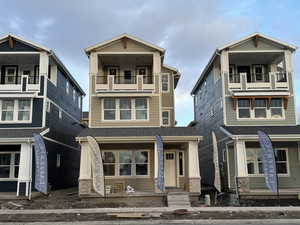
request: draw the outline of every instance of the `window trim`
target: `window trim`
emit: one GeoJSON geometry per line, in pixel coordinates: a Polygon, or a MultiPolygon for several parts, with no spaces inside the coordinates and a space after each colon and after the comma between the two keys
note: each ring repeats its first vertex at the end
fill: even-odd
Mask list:
{"type": "MultiPolygon", "coordinates": [[[[151,176],[151,170],[150,172],[151,167],[151,163],[150,156],[151,158],[150,152],[152,152],[148,149],[141,149],[135,150],[125,149],[121,149],[119,150],[105,150],[101,151],[101,154],[104,154],[106,152],[113,152],[115,155],[116,160],[115,163],[106,163],[109,164],[114,164],[115,166],[115,175],[113,176],[106,176],[104,175],[105,178],[113,179],[128,178],[150,178],[151,176]],[[131,165],[131,174],[133,175],[120,175],[120,162],[119,153],[122,152],[134,152],[132,153],[141,152],[146,152],[148,153],[148,157],[147,170],[148,174],[146,175],[136,175],[136,170],[132,169],[135,168],[137,168],[136,167],[132,165],[136,165],[135,158],[135,154],[132,154],[132,162],[130,163],[131,165]]],[[[137,164],[141,164],[143,163],[139,163],[137,164]]]]}
{"type": "MultiPolygon", "coordinates": [[[[0,178],[0,182],[3,181],[17,181],[18,179],[18,177],[11,177],[12,174],[14,174],[16,165],[14,163],[15,159],[15,155],[18,154],[19,154],[21,158],[21,151],[7,151],[5,152],[0,152],[0,154],[10,154],[12,158],[13,155],[13,161],[10,157],[11,161],[10,159],[10,176],[7,178],[0,178]]],[[[19,165],[16,166],[19,166],[19,170],[20,168],[20,162],[19,161],[19,165]]]]}
{"type": "Polygon", "coordinates": [[[4,98],[1,99],[0,100],[0,124],[5,124],[20,123],[25,124],[32,123],[33,104],[33,99],[31,98],[29,99],[30,103],[30,107],[29,120],[18,120],[19,106],[19,101],[22,100],[29,100],[26,98],[14,99],[10,99],[14,101],[13,119],[13,120],[8,121],[2,120],[2,104],[3,100],[8,100],[4,98]]]}
{"type": "Polygon", "coordinates": [[[254,82],[257,83],[265,83],[266,78],[265,75],[266,77],[265,71],[266,73],[265,69],[265,65],[263,64],[253,64],[252,67],[254,82]],[[257,80],[257,77],[256,68],[261,68],[262,72],[262,80],[257,80]]]}
{"type": "Polygon", "coordinates": [[[137,122],[150,121],[149,106],[149,98],[145,98],[147,101],[147,119],[136,119],[136,109],[135,100],[138,98],[128,98],[131,99],[131,119],[129,120],[121,120],[120,117],[120,98],[112,98],[116,100],[115,118],[116,119],[104,119],[104,110],[105,112],[104,106],[104,102],[105,98],[103,98],[101,102],[101,121],[106,122],[137,122]]]}
{"type": "MultiPolygon", "coordinates": [[[[275,146],[274,150],[284,150],[286,153],[286,159],[287,169],[287,173],[285,174],[278,174],[279,177],[290,177],[290,166],[289,159],[288,148],[276,148],[275,146]]],[[[248,165],[247,154],[246,156],[246,168],[247,176],[252,177],[263,177],[265,176],[264,173],[260,174],[249,174],[248,172],[248,168],[247,163],[248,165]]],[[[257,153],[257,150],[260,150],[260,148],[246,148],[246,152],[248,149],[255,150],[257,153]]],[[[258,166],[258,164],[257,156],[254,162],[255,163],[257,163],[257,165],[255,165],[253,166],[258,166]]],[[[278,162],[282,162],[284,161],[280,161],[278,162]]]]}
{"type": "MultiPolygon", "coordinates": [[[[266,99],[267,103],[266,110],[266,118],[256,118],[255,115],[255,107],[252,108],[251,104],[253,103],[249,97],[250,103],[250,117],[248,118],[240,118],[238,109],[239,111],[238,101],[237,104],[235,112],[236,114],[236,119],[240,121],[259,120],[273,120],[278,121],[285,120],[285,116],[286,110],[285,111],[283,100],[282,101],[282,117],[280,118],[272,118],[271,114],[271,110],[272,106],[268,107],[268,99],[266,99]]],[[[272,107],[275,108],[280,108],[278,107],[272,107]]]]}
{"type": "Polygon", "coordinates": [[[168,93],[170,90],[170,74],[166,73],[162,73],[161,76],[161,89],[163,93],[168,93]],[[167,90],[163,90],[163,82],[164,84],[163,77],[166,76],[167,76],[167,88],[168,86],[167,90]]]}
{"type": "Polygon", "coordinates": [[[76,103],[76,91],[74,87],[72,95],[74,103],[75,101],[76,103]]]}
{"type": "Polygon", "coordinates": [[[66,93],[68,96],[69,92],[70,86],[68,79],[66,82],[66,93]]]}
{"type": "Polygon", "coordinates": [[[178,159],[177,162],[177,168],[178,168],[177,172],[177,176],[180,177],[185,177],[185,151],[176,151],[177,159],[178,159]],[[179,159],[180,161],[179,154],[182,153],[183,161],[183,166],[182,164],[183,168],[183,174],[181,175],[180,176],[179,159]]]}

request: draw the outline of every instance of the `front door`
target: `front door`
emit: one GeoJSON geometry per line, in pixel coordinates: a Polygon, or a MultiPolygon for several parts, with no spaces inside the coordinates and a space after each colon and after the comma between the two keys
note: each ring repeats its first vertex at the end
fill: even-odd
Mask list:
{"type": "Polygon", "coordinates": [[[165,161],[164,165],[165,171],[165,186],[168,187],[176,187],[176,167],[175,152],[165,152],[165,161]]]}
{"type": "Polygon", "coordinates": [[[251,82],[251,79],[250,66],[238,66],[237,68],[238,74],[242,73],[246,73],[246,76],[247,82],[251,82]]]}

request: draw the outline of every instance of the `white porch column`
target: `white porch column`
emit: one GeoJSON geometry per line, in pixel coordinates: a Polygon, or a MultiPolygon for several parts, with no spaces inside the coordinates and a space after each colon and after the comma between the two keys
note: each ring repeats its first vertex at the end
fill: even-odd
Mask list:
{"type": "Polygon", "coordinates": [[[79,194],[87,194],[91,193],[92,183],[92,178],[91,163],[91,159],[89,151],[89,147],[87,142],[82,142],[81,145],[81,152],[80,167],[79,186],[79,194]]]}
{"type": "Polygon", "coordinates": [[[17,188],[17,196],[19,196],[19,191],[20,183],[25,183],[26,185],[26,190],[25,195],[28,196],[29,196],[29,192],[30,184],[32,177],[32,153],[32,147],[31,143],[27,142],[29,143],[23,143],[21,144],[20,155],[19,170],[17,188]]]}
{"type": "Polygon", "coordinates": [[[157,185],[158,177],[158,153],[157,149],[158,149],[157,145],[157,141],[155,141],[154,144],[154,189],[155,193],[161,193],[161,191],[162,190],[158,189],[157,185]]]}
{"type": "Polygon", "coordinates": [[[247,172],[247,165],[246,150],[245,141],[237,140],[234,143],[235,160],[236,164],[236,169],[235,167],[236,175],[236,179],[238,187],[241,192],[248,192],[249,190],[249,180],[247,172]]]}
{"type": "Polygon", "coordinates": [[[285,50],[284,53],[284,59],[285,59],[284,61],[286,72],[292,72],[293,68],[292,70],[292,54],[290,50],[285,50]]]}
{"type": "Polygon", "coordinates": [[[201,181],[199,164],[198,147],[198,141],[189,141],[188,144],[188,167],[189,191],[192,192],[201,192],[201,181]]]}
{"type": "Polygon", "coordinates": [[[39,73],[41,73],[38,75],[45,75],[43,76],[48,77],[49,61],[49,57],[47,52],[41,52],[40,55],[39,73]]]}

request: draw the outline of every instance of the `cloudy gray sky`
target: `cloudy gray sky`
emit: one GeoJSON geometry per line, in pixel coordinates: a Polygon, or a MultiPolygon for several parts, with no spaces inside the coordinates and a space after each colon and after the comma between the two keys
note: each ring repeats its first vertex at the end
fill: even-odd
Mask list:
{"type": "MultiPolygon", "coordinates": [[[[0,36],[12,33],[41,44],[54,50],[73,74],[87,93],[88,87],[88,61],[83,51],[84,48],[99,42],[110,39],[122,33],[128,33],[161,46],[167,50],[165,63],[178,68],[183,73],[176,92],[176,118],[179,125],[185,125],[193,119],[193,107],[190,92],[202,70],[215,48],[254,32],[260,32],[291,43],[300,46],[300,27],[298,23],[300,19],[300,1],[242,0],[231,1],[171,0],[167,1],[159,0],[111,0],[107,1],[93,0],[53,0],[49,1],[33,0],[19,1],[12,0],[2,2],[0,18],[0,36]]],[[[298,74],[300,70],[300,56],[297,52],[294,59],[295,64],[296,86],[300,84],[298,74]]],[[[84,102],[84,109],[88,109],[88,97],[84,102]]],[[[300,96],[300,91],[296,94],[300,96]]]]}

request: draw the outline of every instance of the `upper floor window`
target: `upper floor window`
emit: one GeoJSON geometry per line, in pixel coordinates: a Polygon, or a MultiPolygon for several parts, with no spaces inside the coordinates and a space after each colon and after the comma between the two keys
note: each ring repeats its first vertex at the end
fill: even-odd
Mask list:
{"type": "Polygon", "coordinates": [[[69,94],[69,90],[70,86],[69,88],[69,83],[70,82],[66,81],[66,94],[69,94]]]}
{"type": "Polygon", "coordinates": [[[145,98],[122,98],[118,99],[114,98],[107,98],[103,100],[103,120],[147,120],[148,118],[148,100],[145,98]]]}
{"type": "Polygon", "coordinates": [[[163,74],[162,77],[162,91],[164,92],[168,92],[169,90],[169,75],[167,74],[163,74]]]}
{"type": "Polygon", "coordinates": [[[256,82],[269,82],[269,76],[265,73],[264,69],[264,65],[254,65],[253,68],[254,77],[256,82]]]}
{"type": "Polygon", "coordinates": [[[31,121],[32,101],[30,100],[0,100],[1,116],[1,122],[29,122],[31,121]]]}
{"type": "Polygon", "coordinates": [[[281,98],[275,98],[270,100],[268,99],[254,99],[256,100],[252,101],[249,99],[239,99],[238,102],[237,115],[239,119],[283,119],[284,115],[283,110],[283,103],[281,98]]]}
{"type": "Polygon", "coordinates": [[[78,106],[79,110],[81,107],[81,103],[82,99],[80,95],[78,95],[78,106]]]}
{"type": "Polygon", "coordinates": [[[232,83],[239,83],[240,81],[240,75],[236,72],[235,67],[234,65],[229,65],[229,82],[232,83]]]}
{"type": "Polygon", "coordinates": [[[77,90],[73,89],[73,100],[75,103],[76,99],[76,91],[77,90]]]}
{"type": "Polygon", "coordinates": [[[162,114],[162,124],[165,126],[171,125],[170,124],[169,111],[163,111],[162,114]]]}
{"type": "MultiPolygon", "coordinates": [[[[255,149],[246,149],[247,163],[247,169],[248,175],[262,175],[264,174],[263,167],[261,151],[260,149],[253,148],[255,149]]],[[[275,156],[276,166],[278,174],[287,175],[289,170],[289,167],[287,157],[288,159],[287,149],[278,149],[276,150],[275,151],[275,156]]]]}
{"type": "Polygon", "coordinates": [[[5,72],[5,84],[14,84],[16,83],[17,71],[17,67],[6,67],[5,72]]]}
{"type": "Polygon", "coordinates": [[[104,99],[104,120],[115,120],[116,118],[116,99],[112,98],[107,98],[109,99],[104,99]]]}
{"type": "Polygon", "coordinates": [[[146,98],[137,98],[136,100],[135,98],[135,102],[136,118],[138,120],[147,120],[148,118],[148,104],[147,104],[148,102],[146,98]]]}
{"type": "Polygon", "coordinates": [[[17,179],[18,177],[19,170],[20,156],[20,152],[0,152],[0,180],[3,179],[17,179]]]}

